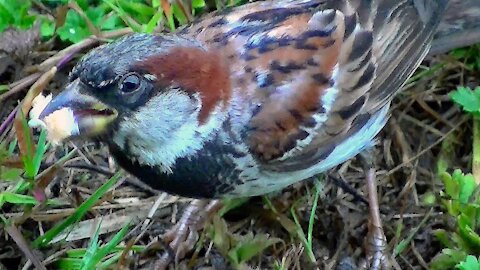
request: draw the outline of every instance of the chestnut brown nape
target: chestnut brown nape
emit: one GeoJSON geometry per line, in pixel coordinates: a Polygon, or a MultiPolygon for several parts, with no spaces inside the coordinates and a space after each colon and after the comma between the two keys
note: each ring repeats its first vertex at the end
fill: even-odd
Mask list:
{"type": "Polygon", "coordinates": [[[177,85],[190,94],[198,93],[201,98],[202,107],[199,116],[200,123],[204,123],[214,109],[219,104],[225,108],[231,96],[231,87],[229,66],[219,53],[212,50],[207,50],[196,47],[183,47],[179,46],[170,50],[164,54],[154,55],[139,64],[140,68],[146,70],[152,74],[157,78],[156,84],[160,87],[167,87],[170,85],[177,85]]]}

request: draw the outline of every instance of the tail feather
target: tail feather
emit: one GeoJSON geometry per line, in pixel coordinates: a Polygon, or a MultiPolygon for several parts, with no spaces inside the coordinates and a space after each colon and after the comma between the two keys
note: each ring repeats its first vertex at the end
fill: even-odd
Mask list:
{"type": "MultiPolygon", "coordinates": [[[[375,40],[380,46],[374,46],[376,49],[374,53],[377,63],[377,77],[372,86],[369,102],[369,107],[373,110],[377,110],[387,102],[389,102],[398,91],[400,91],[405,81],[409,78],[426,55],[430,48],[430,44],[437,27],[448,4],[448,0],[378,0],[378,9],[370,9],[370,11],[375,12],[373,28],[374,32],[375,40]],[[389,12],[389,16],[384,15],[389,12]]],[[[364,3],[372,1],[365,0],[364,3]]]]}

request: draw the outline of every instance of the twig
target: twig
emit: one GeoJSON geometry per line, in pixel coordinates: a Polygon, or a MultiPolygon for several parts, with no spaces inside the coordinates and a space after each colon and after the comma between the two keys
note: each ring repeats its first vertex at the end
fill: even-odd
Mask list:
{"type": "Polygon", "coordinates": [[[69,54],[66,54],[63,58],[58,61],[57,66],[56,64],[57,69],[60,69],[68,63],[74,56],[78,51],[74,51],[69,54]]]}
{"type": "Polygon", "coordinates": [[[21,105],[21,109],[23,113],[23,115],[27,115],[31,107],[33,99],[41,92],[43,91],[53,78],[57,71],[57,67],[55,66],[48,71],[43,74],[42,75],[30,88],[21,105]]]}
{"type": "Polygon", "coordinates": [[[191,12],[191,8],[189,7],[187,8],[183,2],[182,0],[178,0],[175,2],[179,5],[178,6],[187,19],[189,23],[193,21],[193,17],[191,12]]]}
{"type": "MultiPolygon", "coordinates": [[[[72,45],[66,48],[59,52],[54,56],[48,59],[43,62],[38,66],[39,70],[46,70],[50,68],[54,65],[61,59],[65,57],[73,52],[77,52],[81,50],[91,46],[99,42],[99,40],[96,36],[92,36],[78,43],[72,45]]],[[[102,35],[103,38],[110,39],[122,36],[127,34],[132,33],[132,29],[128,28],[123,28],[118,30],[103,32],[102,35]]]]}
{"type": "Polygon", "coordinates": [[[92,34],[93,32],[93,34],[98,37],[102,37],[101,35],[101,31],[96,27],[90,19],[85,13],[82,8],[78,5],[76,1],[71,1],[68,3],[68,7],[76,11],[82,18],[86,23],[88,28],[92,34]]]}
{"type": "Polygon", "coordinates": [[[10,225],[5,227],[5,231],[9,234],[28,259],[30,260],[37,270],[47,270],[45,266],[41,263],[40,259],[33,253],[32,249],[31,249],[21,233],[14,225],[10,225]]]}
{"type": "MultiPolygon", "coordinates": [[[[31,83],[32,79],[34,82],[40,75],[40,73],[33,73],[35,74],[31,74],[17,81],[10,84],[9,87],[10,88],[22,87],[24,88],[33,83],[31,83]]],[[[11,91],[10,89],[9,91],[11,91]]]]}
{"type": "Polygon", "coordinates": [[[4,133],[7,128],[12,122],[16,114],[18,107],[17,107],[13,110],[12,110],[5,120],[0,126],[0,135],[4,133]]]}
{"type": "Polygon", "coordinates": [[[39,72],[35,72],[37,73],[32,74],[17,82],[12,83],[9,87],[10,89],[9,91],[1,95],[0,96],[0,102],[1,102],[11,96],[18,93],[35,82],[41,75],[41,73],[39,72]],[[16,85],[12,87],[11,88],[12,85],[16,85]]]}
{"type": "Polygon", "coordinates": [[[409,159],[407,162],[403,162],[403,163],[390,170],[386,175],[386,176],[390,176],[391,175],[405,166],[415,160],[429,151],[434,147],[439,144],[443,142],[447,136],[448,136],[456,130],[467,121],[464,119],[454,127],[448,131],[445,135],[440,138],[428,147],[421,151],[417,154],[409,159]]]}
{"type": "Polygon", "coordinates": [[[102,174],[108,177],[112,177],[114,174],[114,173],[99,166],[84,164],[66,164],[65,166],[64,164],[64,168],[76,169],[92,171],[97,173],[102,174]]]}
{"type": "MultiPolygon", "coordinates": [[[[99,42],[98,37],[93,36],[78,43],[72,45],[60,51],[55,55],[47,59],[35,67],[39,71],[23,79],[18,82],[14,82],[8,86],[13,87],[7,92],[1,95],[0,96],[0,102],[13,95],[21,91],[25,88],[32,84],[40,77],[43,72],[48,70],[55,66],[60,69],[62,67],[78,52],[99,42]]],[[[118,37],[132,32],[131,28],[124,28],[113,31],[110,31],[102,33],[102,37],[109,39],[118,37]]]]}
{"type": "MultiPolygon", "coordinates": [[[[98,42],[98,38],[91,37],[80,42],[72,45],[46,60],[37,66],[37,70],[39,71],[9,85],[12,88],[7,92],[1,95],[0,96],[0,103],[11,96],[18,93],[31,85],[38,82],[38,84],[44,83],[43,87],[38,87],[43,89],[46,85],[44,84],[55,74],[56,70],[61,68],[73,58],[73,56],[81,50],[98,42]],[[43,70],[47,70],[46,73],[42,72],[43,70]],[[55,67],[57,69],[51,69],[55,67]],[[45,77],[42,80],[41,77],[45,77]]],[[[106,38],[113,38],[133,32],[130,28],[123,28],[118,30],[103,33],[102,36],[106,38]]],[[[13,121],[15,115],[17,111],[16,109],[11,112],[7,118],[0,126],[0,134],[2,134],[13,121]]],[[[37,94],[29,98],[33,99],[37,94]]],[[[25,106],[24,109],[29,106],[25,106]]]]}
{"type": "Polygon", "coordinates": [[[149,211],[147,217],[144,221],[141,228],[142,231],[145,231],[150,223],[156,211],[160,206],[162,202],[166,199],[167,195],[166,193],[161,193],[156,200],[154,204],[150,210],[149,211]]]}
{"type": "Polygon", "coordinates": [[[447,120],[443,118],[440,114],[429,106],[425,101],[420,98],[416,97],[415,100],[425,111],[431,115],[437,120],[448,126],[448,127],[452,128],[455,126],[447,120]]]}
{"type": "Polygon", "coordinates": [[[327,179],[331,179],[334,185],[335,185],[340,188],[347,193],[352,195],[355,203],[357,202],[361,202],[367,205],[369,204],[367,200],[354,188],[342,179],[341,178],[337,178],[331,175],[328,175],[327,179]]]}

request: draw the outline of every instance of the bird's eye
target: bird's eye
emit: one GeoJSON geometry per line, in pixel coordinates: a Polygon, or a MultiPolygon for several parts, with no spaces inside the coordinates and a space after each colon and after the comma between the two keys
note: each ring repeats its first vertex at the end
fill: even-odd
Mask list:
{"type": "Polygon", "coordinates": [[[141,79],[140,76],[134,73],[130,74],[129,74],[124,77],[120,84],[120,90],[123,92],[128,93],[132,92],[136,90],[140,87],[141,83],[141,79]]]}

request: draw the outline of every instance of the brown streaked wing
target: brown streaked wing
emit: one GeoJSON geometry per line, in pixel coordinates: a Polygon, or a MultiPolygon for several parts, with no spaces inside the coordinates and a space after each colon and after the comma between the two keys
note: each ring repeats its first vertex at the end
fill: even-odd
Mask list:
{"type": "Polygon", "coordinates": [[[178,30],[180,34],[187,35],[211,45],[220,43],[225,46],[230,44],[231,42],[235,43],[236,39],[243,37],[247,37],[252,33],[264,31],[266,29],[275,27],[287,20],[301,14],[312,14],[313,10],[321,9],[325,4],[323,0],[272,0],[268,1],[260,1],[233,8],[229,8],[204,15],[195,21],[190,25],[178,30]]]}
{"type": "MultiPolygon", "coordinates": [[[[298,155],[283,162],[272,162],[270,167],[287,171],[296,170],[311,166],[329,155],[333,149],[355,133],[379,110],[389,103],[423,59],[430,47],[430,42],[447,4],[449,0],[378,0],[374,1],[352,0],[351,2],[358,15],[358,20],[365,29],[372,29],[373,37],[371,56],[376,67],[376,71],[365,94],[359,98],[353,97],[345,87],[340,87],[341,90],[333,106],[329,119],[318,135],[304,151],[298,155]]],[[[356,82],[364,81],[371,75],[359,77],[356,82]]],[[[371,74],[367,68],[362,74],[371,74]]]]}
{"type": "MultiPolygon", "coordinates": [[[[299,34],[291,35],[293,42],[289,45],[260,54],[261,48],[254,48],[251,53],[255,58],[250,63],[255,66],[255,73],[257,77],[257,87],[266,88],[266,96],[259,99],[261,105],[253,115],[248,126],[249,130],[248,142],[251,151],[262,160],[266,161],[287,156],[298,150],[301,144],[309,140],[315,134],[315,126],[322,123],[321,115],[326,116],[328,109],[321,101],[323,96],[329,91],[334,91],[333,73],[339,61],[342,45],[344,41],[344,18],[343,14],[334,10],[326,10],[315,13],[304,26],[298,27],[299,34]]],[[[269,39],[261,39],[260,44],[269,39]]]]}
{"type": "Polygon", "coordinates": [[[179,33],[189,35],[218,50],[229,61],[233,79],[238,78],[233,84],[236,90],[243,93],[254,107],[252,118],[248,126],[247,136],[250,150],[263,160],[269,160],[280,157],[297,147],[297,140],[306,140],[312,136],[312,128],[321,123],[315,116],[327,114],[326,110],[322,107],[321,99],[326,89],[333,86],[332,74],[339,60],[340,52],[345,36],[345,16],[341,13],[329,8],[340,5],[343,1],[311,1],[268,1],[249,4],[226,13],[210,15],[191,27],[184,29],[179,33]]]}
{"type": "Polygon", "coordinates": [[[370,111],[379,109],[378,107],[391,100],[394,95],[401,89],[407,79],[411,76],[428,52],[431,45],[430,43],[449,1],[449,0],[383,0],[379,6],[379,10],[374,14],[375,18],[375,27],[379,29],[375,31],[375,37],[378,41],[379,46],[375,46],[376,49],[374,53],[378,63],[378,70],[383,71],[377,74],[377,78],[372,85],[372,96],[371,101],[368,107],[370,111]],[[388,10],[389,12],[387,17],[381,15],[387,13],[383,10],[388,10]]]}
{"type": "Polygon", "coordinates": [[[271,167],[283,170],[294,170],[311,166],[327,156],[335,146],[340,144],[360,129],[370,116],[387,104],[418,65],[428,49],[427,44],[430,40],[447,0],[339,0],[311,1],[269,1],[252,3],[236,9],[207,16],[192,27],[183,29],[181,33],[191,36],[218,50],[230,63],[233,78],[238,78],[233,84],[238,91],[243,91],[255,108],[249,128],[250,149],[260,158],[267,161],[271,167]],[[331,87],[338,91],[331,108],[312,105],[331,87]],[[315,37],[308,32],[313,29],[320,29],[324,33],[315,37]],[[313,13],[321,17],[316,26],[313,13]],[[328,9],[334,9],[338,12],[321,13],[328,9]],[[338,69],[332,81],[334,66],[338,69]],[[318,119],[327,115],[327,120],[318,119]],[[332,23],[335,27],[328,31],[332,23]]]}

